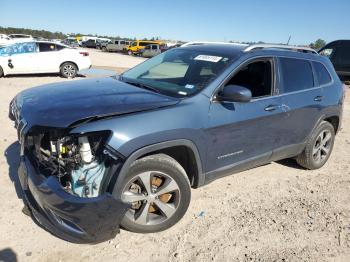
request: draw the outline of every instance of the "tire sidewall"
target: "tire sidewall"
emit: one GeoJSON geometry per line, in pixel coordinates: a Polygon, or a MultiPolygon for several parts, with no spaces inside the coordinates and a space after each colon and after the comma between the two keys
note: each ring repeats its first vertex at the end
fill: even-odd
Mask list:
{"type": "Polygon", "coordinates": [[[66,63],[63,63],[60,69],[60,73],[62,77],[67,78],[75,78],[77,74],[78,70],[77,66],[73,63],[69,62],[64,62],[66,63]],[[73,76],[69,76],[65,75],[63,69],[66,65],[71,65],[75,68],[75,72],[73,76]]]}
{"type": "Polygon", "coordinates": [[[312,169],[317,169],[322,167],[328,160],[332,152],[334,146],[335,138],[335,134],[334,127],[328,122],[322,122],[313,133],[313,135],[307,149],[307,156],[309,159],[312,169]],[[313,156],[312,152],[317,139],[321,132],[325,131],[326,130],[330,131],[330,132],[332,136],[332,141],[330,146],[330,150],[328,154],[324,160],[317,164],[313,158],[313,156]]]}
{"type": "Polygon", "coordinates": [[[180,189],[180,200],[179,205],[177,209],[172,217],[157,225],[153,225],[145,226],[137,224],[130,220],[125,215],[120,225],[127,230],[134,232],[141,233],[152,233],[161,231],[165,230],[169,228],[175,224],[183,217],[187,210],[190,202],[191,196],[191,190],[189,182],[185,172],[180,165],[178,164],[181,168],[176,168],[169,162],[165,159],[157,159],[157,157],[146,157],[146,158],[137,160],[131,166],[128,173],[125,178],[122,182],[122,190],[116,194],[120,200],[121,195],[124,190],[127,183],[134,177],[139,174],[143,172],[152,171],[158,171],[167,175],[174,179],[178,185],[180,189]]]}

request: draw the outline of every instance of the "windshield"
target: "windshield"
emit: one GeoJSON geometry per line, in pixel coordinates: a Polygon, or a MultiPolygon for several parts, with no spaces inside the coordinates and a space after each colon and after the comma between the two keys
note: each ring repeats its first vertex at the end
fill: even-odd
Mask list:
{"type": "Polygon", "coordinates": [[[189,49],[172,49],[144,62],[121,75],[120,81],[151,87],[152,89],[170,96],[179,97],[185,97],[193,95],[199,92],[207,86],[212,81],[232,62],[232,57],[226,55],[202,51],[197,51],[189,49]]]}

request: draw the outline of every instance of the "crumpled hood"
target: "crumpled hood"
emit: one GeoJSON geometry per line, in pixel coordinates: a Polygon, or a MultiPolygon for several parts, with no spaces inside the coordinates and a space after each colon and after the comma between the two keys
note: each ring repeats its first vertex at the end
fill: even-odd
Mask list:
{"type": "Polygon", "coordinates": [[[15,99],[16,105],[19,111],[20,118],[25,119],[29,126],[38,126],[67,127],[73,123],[94,117],[103,117],[113,115],[119,115],[127,113],[131,113],[159,108],[176,104],[179,100],[136,87],[122,82],[113,77],[92,79],[50,84],[32,88],[24,91],[18,94],[15,99]]]}

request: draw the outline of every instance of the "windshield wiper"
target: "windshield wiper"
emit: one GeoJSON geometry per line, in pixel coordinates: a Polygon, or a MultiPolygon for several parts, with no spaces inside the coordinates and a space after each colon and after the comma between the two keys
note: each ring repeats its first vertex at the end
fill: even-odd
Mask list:
{"type": "Polygon", "coordinates": [[[124,82],[128,84],[129,84],[145,89],[158,93],[162,93],[159,90],[153,87],[143,84],[143,83],[131,81],[125,80],[126,81],[122,81],[124,82]]]}

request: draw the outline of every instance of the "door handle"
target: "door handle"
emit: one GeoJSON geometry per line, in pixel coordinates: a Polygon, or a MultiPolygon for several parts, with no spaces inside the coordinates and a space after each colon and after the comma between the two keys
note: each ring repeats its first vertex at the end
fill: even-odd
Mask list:
{"type": "Polygon", "coordinates": [[[270,105],[266,107],[265,110],[266,111],[271,112],[276,110],[279,106],[275,105],[270,105]]]}
{"type": "Polygon", "coordinates": [[[314,99],[314,101],[319,102],[323,100],[323,96],[316,96],[314,99]]]}

